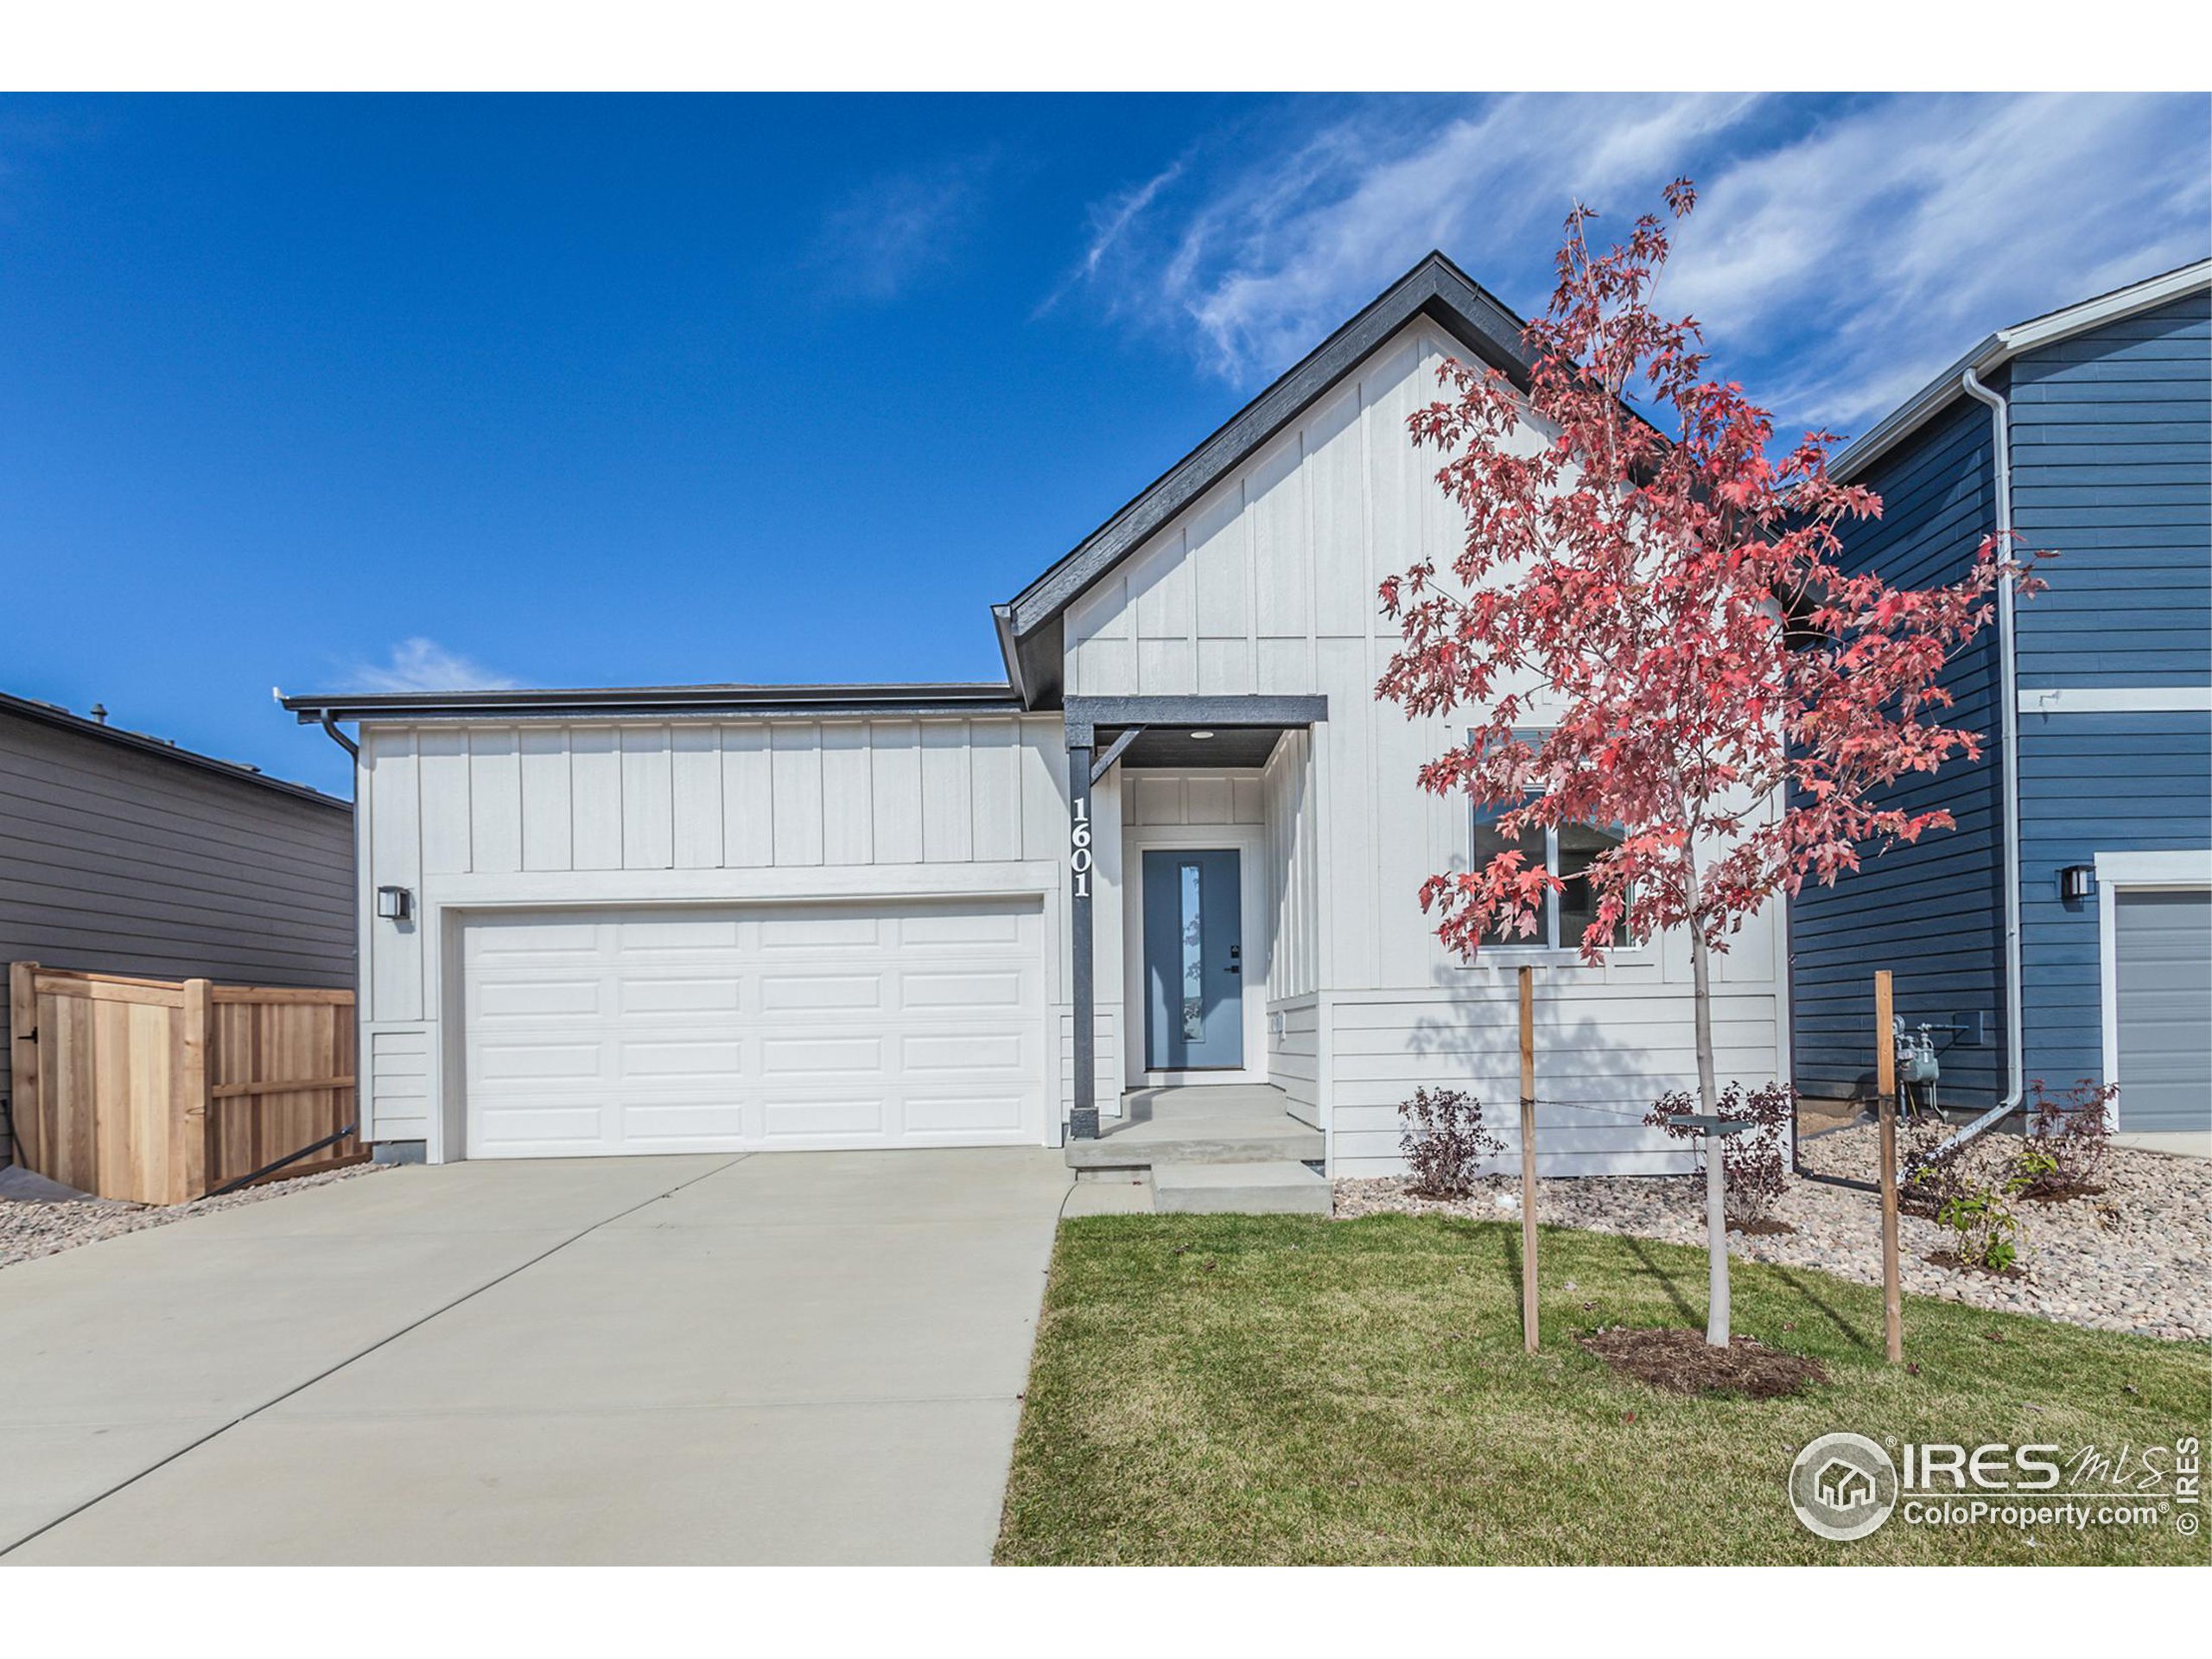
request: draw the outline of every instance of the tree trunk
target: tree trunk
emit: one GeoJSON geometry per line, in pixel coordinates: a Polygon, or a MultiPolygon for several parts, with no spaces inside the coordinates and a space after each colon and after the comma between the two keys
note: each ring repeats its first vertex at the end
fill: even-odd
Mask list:
{"type": "MultiPolygon", "coordinates": [[[[1706,1136],[1709,1277],[1707,1344],[1726,1349],[1730,1340],[1730,1302],[1726,1232],[1724,1138],[1710,1132],[1706,1136]]],[[[1694,853],[1691,853],[1688,880],[1693,979],[1694,1044],[1701,1114],[1716,1116],[1718,1093],[1712,1030],[1710,955],[1701,926],[1694,853]]]]}

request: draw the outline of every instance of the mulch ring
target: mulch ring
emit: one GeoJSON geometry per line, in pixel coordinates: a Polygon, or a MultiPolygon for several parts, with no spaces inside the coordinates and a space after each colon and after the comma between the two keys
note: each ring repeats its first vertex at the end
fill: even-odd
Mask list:
{"type": "Polygon", "coordinates": [[[1772,1349],[1751,1338],[1734,1336],[1726,1351],[1708,1344],[1700,1332],[1681,1329],[1611,1327],[1579,1338],[1582,1345],[1618,1372],[1663,1390],[1692,1395],[1712,1392],[1734,1393],[1755,1399],[1786,1398],[1828,1378],[1818,1360],[1772,1349]]]}

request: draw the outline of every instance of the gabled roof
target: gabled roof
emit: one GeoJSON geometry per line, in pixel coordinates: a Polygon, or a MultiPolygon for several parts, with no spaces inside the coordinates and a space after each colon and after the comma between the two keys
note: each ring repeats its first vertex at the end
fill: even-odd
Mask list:
{"type": "Polygon", "coordinates": [[[0,692],[0,713],[12,715],[104,745],[127,749],[350,813],[351,803],[307,785],[270,777],[246,764],[226,760],[181,747],[174,741],[109,725],[103,721],[84,717],[53,703],[0,692]]]}
{"type": "Polygon", "coordinates": [[[1000,712],[1056,705],[1060,693],[1061,616],[1075,598],[1350,375],[1368,356],[1418,316],[1435,321],[1475,358],[1527,387],[1530,367],[1521,340],[1524,322],[1439,251],[1433,251],[1007,603],[992,608],[1009,680],[1008,684],[797,686],[729,685],[302,696],[279,698],[303,722],[387,719],[583,718],[633,714],[815,716],[1000,712]]]}
{"type": "Polygon", "coordinates": [[[1963,394],[1961,380],[1967,370],[1984,378],[2022,353],[2164,305],[2193,292],[2212,289],[2212,259],[2181,267],[2007,327],[1989,335],[1838,454],[1829,468],[1832,477],[1845,482],[1863,473],[1874,461],[1902,442],[1963,394]]]}
{"type": "Polygon", "coordinates": [[[1167,522],[1252,455],[1355,370],[1363,360],[1417,316],[1437,322],[1478,358],[1527,386],[1530,367],[1521,340],[1525,323],[1440,252],[1433,251],[1182,459],[1103,523],[1013,600],[993,608],[1010,676],[1032,706],[1058,691],[1059,621],[1068,606],[1167,522]]]}

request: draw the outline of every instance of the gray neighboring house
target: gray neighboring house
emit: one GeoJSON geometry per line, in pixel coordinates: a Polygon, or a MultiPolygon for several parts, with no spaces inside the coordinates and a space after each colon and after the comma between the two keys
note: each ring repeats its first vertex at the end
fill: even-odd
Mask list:
{"type": "MultiPolygon", "coordinates": [[[[0,963],[31,959],[50,967],[172,979],[199,976],[232,982],[345,988],[355,985],[353,805],[342,799],[35,701],[0,693],[0,963]]],[[[8,1007],[0,997],[0,1166],[13,1160],[8,1007]]]]}

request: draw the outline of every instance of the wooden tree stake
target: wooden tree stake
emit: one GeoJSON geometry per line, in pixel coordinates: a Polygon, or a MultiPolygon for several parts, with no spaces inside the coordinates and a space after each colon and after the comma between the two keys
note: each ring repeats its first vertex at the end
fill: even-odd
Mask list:
{"type": "Polygon", "coordinates": [[[1539,1351],[1535,1135],[1535,1053],[1533,1020],[1533,969],[1525,964],[1517,969],[1519,1012],[1521,1172],[1522,1175],[1522,1281],[1524,1350],[1532,1354],[1539,1351]]]}
{"type": "Polygon", "coordinates": [[[1882,1255],[1886,1356],[1891,1364],[1903,1361],[1898,1198],[1897,1187],[1896,1067],[1891,972],[1881,969],[1875,974],[1875,1021],[1877,1028],[1882,1255]]]}

